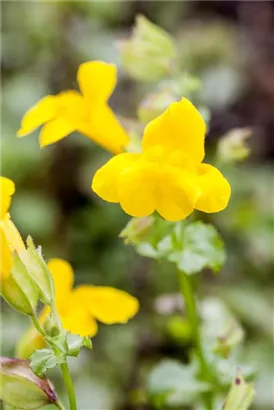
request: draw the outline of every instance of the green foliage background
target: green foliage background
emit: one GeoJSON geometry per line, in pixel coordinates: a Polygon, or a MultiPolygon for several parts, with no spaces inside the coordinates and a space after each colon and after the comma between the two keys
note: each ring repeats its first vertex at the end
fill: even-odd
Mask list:
{"type": "MultiPolygon", "coordinates": [[[[254,79],[259,83],[253,64],[254,44],[243,20],[231,17],[230,11],[215,9],[207,3],[201,8],[197,2],[118,2],[114,1],[80,2],[7,2],[3,3],[2,34],[3,53],[2,70],[2,174],[13,179],[17,187],[11,210],[14,220],[25,238],[28,233],[42,246],[46,257],[63,257],[71,262],[76,272],[76,283],[116,286],[133,293],[141,301],[141,310],[137,317],[125,326],[102,327],[94,340],[94,351],[82,351],[79,360],[70,360],[80,409],[149,409],[147,404],[142,405],[148,370],[162,358],[176,358],[187,362],[187,331],[171,308],[165,314],[157,308],[161,302],[159,296],[176,292],[178,288],[174,265],[158,265],[136,255],[130,247],[125,247],[118,235],[129,219],[118,206],[101,201],[91,192],[90,185],[95,170],[111,156],[85,137],[75,134],[52,146],[40,150],[36,133],[21,140],[15,137],[22,115],[32,104],[45,95],[76,87],[76,71],[81,62],[98,59],[116,63],[119,69],[119,83],[111,102],[116,112],[128,118],[135,117],[139,102],[153,87],[148,84],[141,84],[131,79],[122,69],[118,42],[128,36],[137,13],[142,12],[154,22],[172,33],[178,41],[180,60],[189,72],[198,76],[203,83],[202,96],[205,105],[212,110],[212,120],[207,143],[209,157],[214,158],[217,140],[226,131],[236,126],[252,126],[254,130],[251,140],[252,155],[246,163],[226,167],[224,171],[232,186],[232,197],[229,207],[223,212],[212,217],[202,216],[205,221],[213,221],[221,233],[227,248],[228,260],[220,276],[215,277],[208,270],[203,273],[199,291],[202,297],[220,297],[236,315],[245,330],[245,363],[257,369],[255,408],[270,410],[273,404],[273,352],[271,344],[273,331],[273,203],[272,170],[269,159],[271,155],[271,136],[267,113],[271,108],[263,88],[259,89],[258,103],[255,99],[251,108],[246,101],[253,91],[254,79]],[[256,114],[260,107],[266,113],[260,117],[256,114]],[[249,47],[242,42],[243,32],[249,47]]],[[[2,353],[11,357],[14,353],[14,342],[28,326],[28,318],[20,317],[4,304],[2,310],[3,344],[2,353]]],[[[53,373],[52,377],[60,389],[58,375],[53,373]]],[[[239,8],[241,2],[229,2],[239,8]]],[[[261,61],[262,67],[267,67],[267,62],[261,61]]]]}

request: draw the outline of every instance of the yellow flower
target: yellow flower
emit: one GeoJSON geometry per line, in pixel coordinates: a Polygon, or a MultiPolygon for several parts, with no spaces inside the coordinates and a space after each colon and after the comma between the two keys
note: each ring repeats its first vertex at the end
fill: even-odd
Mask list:
{"type": "Polygon", "coordinates": [[[68,135],[76,131],[84,134],[106,149],[115,154],[123,152],[124,148],[129,142],[127,135],[107,103],[107,102],[115,87],[117,80],[117,71],[115,65],[106,63],[99,61],[85,62],[79,66],[77,77],[81,93],[74,90],[70,90],[54,95],[49,95],[45,97],[27,111],[22,120],[21,127],[17,135],[22,137],[30,133],[42,125],[44,125],[40,134],[40,146],[42,147],[53,143],[62,139],[68,135]]]}
{"type": "Polygon", "coordinates": [[[188,99],[183,99],[179,102],[172,103],[164,113],[149,123],[145,129],[142,144],[142,153],[123,153],[113,158],[95,173],[92,184],[92,188],[100,197],[109,202],[119,203],[125,212],[134,217],[142,217],[150,215],[156,210],[164,218],[170,221],[177,221],[185,218],[196,209],[209,213],[221,211],[227,206],[231,191],[229,183],[216,168],[208,164],[202,163],[204,156],[205,123],[198,111],[188,99]]]}
{"type": "Polygon", "coordinates": [[[79,286],[73,289],[74,274],[72,268],[69,263],[61,259],[52,259],[47,263],[53,277],[55,288],[56,308],[64,328],[73,334],[77,334],[81,336],[94,336],[97,332],[97,326],[96,319],[106,324],[125,323],[137,313],[139,306],[137,299],[123,291],[109,287],[104,287],[85,285],[79,286]]]}
{"type": "Polygon", "coordinates": [[[0,229],[1,251],[1,281],[9,276],[12,266],[12,252],[15,251],[19,252],[25,248],[23,241],[17,229],[11,220],[8,212],[11,202],[11,198],[15,191],[15,186],[13,181],[5,177],[0,176],[1,194],[1,212],[0,229]]]}

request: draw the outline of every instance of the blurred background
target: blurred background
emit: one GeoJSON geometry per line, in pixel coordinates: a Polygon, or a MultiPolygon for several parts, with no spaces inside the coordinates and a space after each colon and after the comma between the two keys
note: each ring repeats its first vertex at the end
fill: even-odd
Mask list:
{"type": "MultiPolygon", "coordinates": [[[[188,343],[187,334],[170,302],[178,287],[175,267],[166,264],[160,266],[135,254],[118,236],[129,219],[118,206],[101,201],[90,189],[93,173],[111,156],[86,137],[76,134],[41,150],[38,141],[38,132],[20,140],[15,137],[22,117],[28,108],[45,95],[76,87],[76,73],[80,63],[91,59],[117,63],[119,71],[119,82],[110,103],[116,112],[125,118],[134,119],[140,102],[153,88],[151,83],[139,82],[129,76],[122,65],[119,44],[130,35],[137,14],[142,14],[172,34],[176,40],[181,67],[201,80],[200,99],[210,112],[209,131],[206,142],[209,155],[214,159],[220,138],[231,129],[249,127],[252,135],[247,141],[252,153],[246,161],[227,165],[223,170],[232,185],[232,200],[225,211],[205,220],[216,224],[225,242],[228,258],[224,268],[218,277],[204,271],[200,288],[201,296],[221,298],[236,316],[245,332],[242,360],[256,371],[256,397],[253,409],[273,409],[273,195],[274,111],[274,1],[127,1],[13,2],[3,1],[2,6],[2,105],[1,174],[13,179],[17,186],[10,213],[24,237],[29,234],[42,246],[46,258],[62,257],[70,261],[76,273],[76,283],[113,286],[127,290],[139,298],[141,306],[139,315],[124,326],[101,326],[92,351],[83,351],[79,359],[70,361],[81,409],[135,410],[156,408],[155,403],[144,403],[147,375],[155,363],[164,358],[176,358],[185,362],[188,343]]],[[[2,310],[3,342],[2,353],[8,357],[14,354],[14,343],[29,324],[28,318],[19,316],[3,303],[2,310]]],[[[57,373],[53,376],[58,388],[63,389],[57,373]]]]}

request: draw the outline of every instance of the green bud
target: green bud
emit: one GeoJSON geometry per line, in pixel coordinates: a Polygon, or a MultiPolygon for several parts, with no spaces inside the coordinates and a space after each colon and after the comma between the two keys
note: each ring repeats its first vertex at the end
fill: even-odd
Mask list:
{"type": "Polygon", "coordinates": [[[168,321],[167,325],[167,329],[168,333],[172,338],[180,343],[187,343],[191,341],[192,337],[192,333],[190,325],[188,320],[187,320],[180,315],[178,315],[171,317],[168,321]]]}
{"type": "Polygon", "coordinates": [[[42,379],[36,376],[29,367],[29,361],[25,360],[1,357],[0,361],[1,367],[0,373],[1,377],[1,394],[0,398],[7,404],[16,408],[30,410],[38,409],[48,404],[56,403],[58,399],[54,389],[52,385],[48,379],[42,379]]]}
{"type": "Polygon", "coordinates": [[[203,320],[201,330],[203,339],[207,340],[209,346],[212,346],[212,351],[223,358],[227,359],[235,348],[243,341],[244,335],[244,330],[223,302],[217,298],[207,298],[201,304],[201,309],[203,320]]]}
{"type": "Polygon", "coordinates": [[[156,92],[149,94],[146,98],[142,100],[138,109],[138,117],[143,123],[147,123],[154,119],[160,115],[168,108],[170,104],[179,99],[174,91],[171,87],[166,86],[156,92]]]}
{"type": "Polygon", "coordinates": [[[135,26],[131,38],[120,43],[122,61],[125,68],[131,76],[138,80],[145,81],[153,81],[155,82],[171,74],[174,69],[176,62],[176,52],[172,37],[165,31],[145,18],[143,15],[137,16],[135,26]]]}
{"type": "Polygon", "coordinates": [[[238,369],[236,376],[233,381],[230,390],[223,407],[223,410],[247,410],[250,406],[253,400],[255,393],[255,391],[252,384],[247,384],[243,378],[242,374],[238,369]]]}
{"type": "Polygon", "coordinates": [[[214,352],[224,358],[228,358],[230,355],[234,347],[236,347],[243,340],[244,336],[244,331],[236,321],[234,323],[230,323],[230,326],[224,334],[222,335],[217,336],[217,339],[215,347],[213,349],[214,352]]]}
{"type": "Polygon", "coordinates": [[[13,259],[12,270],[8,277],[2,280],[1,285],[1,294],[6,301],[15,309],[22,313],[29,315],[34,315],[36,307],[38,300],[38,289],[36,285],[30,276],[25,266],[22,262],[20,258],[17,253],[13,253],[13,259]]]}
{"type": "Polygon", "coordinates": [[[176,88],[179,95],[183,96],[186,98],[191,98],[193,94],[201,90],[202,86],[202,83],[200,79],[188,73],[183,73],[183,74],[179,76],[176,80],[176,88]]]}
{"type": "Polygon", "coordinates": [[[124,239],[125,244],[137,244],[141,242],[148,235],[149,235],[152,226],[154,222],[154,218],[151,216],[147,217],[139,218],[132,218],[121,232],[119,236],[124,239]]]}
{"type": "Polygon", "coordinates": [[[218,157],[221,163],[228,163],[245,160],[249,156],[250,152],[250,148],[246,144],[246,140],[252,136],[252,130],[248,128],[237,128],[239,129],[234,129],[230,131],[224,136],[220,139],[218,146],[218,157]]]}
{"type": "Polygon", "coordinates": [[[27,269],[30,275],[36,284],[39,290],[39,298],[42,302],[46,304],[50,304],[53,298],[53,284],[50,272],[47,265],[44,260],[41,252],[41,248],[35,248],[32,238],[28,236],[27,241],[28,248],[24,251],[20,252],[20,257],[27,269]]]}
{"type": "Polygon", "coordinates": [[[138,109],[138,117],[143,123],[147,123],[162,114],[172,103],[176,101],[180,101],[182,97],[187,98],[193,100],[194,96],[201,88],[201,82],[198,78],[191,75],[187,73],[184,73],[177,76],[171,80],[167,80],[161,83],[157,88],[157,90],[147,96],[142,100],[138,109]]]}

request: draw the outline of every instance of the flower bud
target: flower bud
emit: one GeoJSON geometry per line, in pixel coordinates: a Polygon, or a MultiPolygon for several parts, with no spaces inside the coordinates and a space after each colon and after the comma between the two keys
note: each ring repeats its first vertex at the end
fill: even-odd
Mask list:
{"type": "Polygon", "coordinates": [[[15,309],[22,313],[29,315],[33,315],[35,311],[38,300],[38,289],[36,285],[30,277],[26,268],[20,259],[17,253],[12,254],[12,266],[10,274],[5,278],[2,279],[1,284],[1,294],[8,303],[15,309]]]}
{"type": "Polygon", "coordinates": [[[140,15],[136,18],[136,23],[131,38],[120,43],[122,61],[124,66],[128,73],[136,79],[143,81],[157,81],[173,72],[175,66],[176,52],[172,37],[162,29],[148,20],[144,16],[140,15]]]}
{"type": "Polygon", "coordinates": [[[1,394],[0,398],[7,404],[16,408],[30,410],[38,409],[48,404],[56,403],[58,399],[55,391],[52,385],[48,379],[42,379],[36,376],[29,367],[29,361],[20,359],[1,357],[0,361],[1,367],[0,376],[1,374],[1,394]]]}
{"type": "Polygon", "coordinates": [[[132,218],[125,227],[122,231],[119,236],[124,239],[125,244],[137,244],[143,240],[147,235],[149,235],[151,228],[154,222],[154,218],[151,216],[147,217],[139,218],[132,218]]]}
{"type": "Polygon", "coordinates": [[[32,238],[28,236],[27,241],[28,248],[20,253],[20,257],[26,267],[29,274],[32,278],[36,284],[39,290],[39,298],[42,302],[46,304],[50,304],[52,300],[53,296],[53,283],[50,272],[45,262],[41,253],[41,249],[35,247],[32,238]]]}
{"type": "Polygon", "coordinates": [[[229,324],[229,328],[228,325],[225,333],[224,331],[223,335],[221,335],[217,336],[217,337],[216,343],[213,349],[215,353],[220,355],[222,357],[227,359],[230,355],[234,348],[243,340],[244,336],[244,331],[236,321],[229,324]]]}
{"type": "Polygon", "coordinates": [[[252,130],[248,128],[237,128],[239,129],[234,129],[230,131],[223,137],[221,139],[218,145],[218,156],[221,163],[228,163],[237,161],[241,161],[245,159],[249,156],[250,152],[250,148],[246,144],[246,140],[252,136],[252,130]]]}

